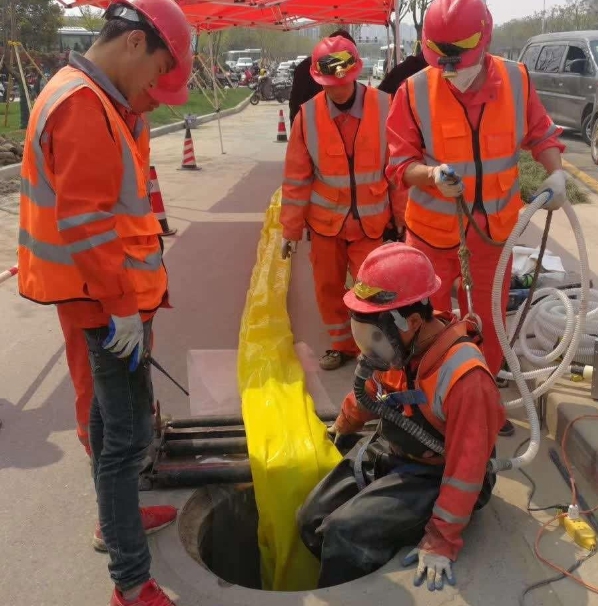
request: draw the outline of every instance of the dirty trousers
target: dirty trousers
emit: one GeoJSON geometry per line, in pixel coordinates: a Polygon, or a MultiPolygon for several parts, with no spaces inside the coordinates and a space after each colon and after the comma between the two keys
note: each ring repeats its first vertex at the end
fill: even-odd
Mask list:
{"type": "MultiPolygon", "coordinates": [[[[503,361],[503,353],[498,340],[492,316],[492,286],[497,265],[503,248],[485,243],[472,226],[467,229],[466,242],[471,253],[470,262],[470,269],[473,283],[472,296],[474,311],[481,319],[483,342],[481,348],[492,376],[497,376],[503,361]]],[[[432,247],[410,232],[406,232],[406,244],[425,252],[442,282],[441,288],[430,298],[434,309],[438,311],[448,311],[452,310],[451,293],[454,282],[462,277],[458,254],[458,247],[450,249],[440,249],[432,247]]],[[[511,276],[511,262],[509,262],[502,286],[502,298],[503,322],[505,321],[511,276]]],[[[462,318],[468,313],[467,300],[463,287],[458,287],[458,300],[462,318]]],[[[487,233],[487,218],[477,211],[474,215],[479,226],[487,233]]]]}
{"type": "Polygon", "coordinates": [[[65,342],[66,357],[70,375],[75,391],[75,403],[77,434],[87,453],[91,456],[89,441],[89,420],[91,404],[93,397],[93,381],[89,361],[88,350],[84,330],[74,322],[72,317],[61,305],[57,305],[57,311],[65,342]]]}
{"type": "MultiPolygon", "coordinates": [[[[351,581],[373,572],[388,562],[403,547],[416,546],[424,535],[425,527],[430,517],[441,486],[443,467],[417,463],[391,453],[388,442],[382,438],[368,446],[363,461],[363,471],[370,483],[360,492],[355,479],[354,466],[359,449],[368,438],[364,438],[345,457],[333,471],[320,482],[308,497],[298,515],[299,532],[305,545],[321,562],[318,587],[323,588],[351,581]]],[[[489,500],[495,480],[495,476],[487,476],[475,509],[483,507],[489,500]]]]}
{"type": "Polygon", "coordinates": [[[338,236],[333,237],[320,235],[311,229],[311,246],[310,259],[312,264],[316,298],[321,317],[331,340],[331,349],[344,352],[350,355],[357,355],[359,351],[352,337],[348,308],[344,305],[343,298],[346,291],[347,269],[354,280],[362,263],[368,255],[382,244],[382,237],[375,239],[368,238],[364,233],[358,221],[348,216],[345,224],[338,236]]]}
{"type": "MultiPolygon", "coordinates": [[[[103,348],[102,344],[108,335],[108,327],[85,330],[93,379],[94,393],[90,416],[90,441],[100,526],[110,557],[109,569],[112,580],[120,590],[127,590],[149,580],[151,559],[139,509],[138,479],[142,463],[153,436],[153,394],[149,362],[143,363],[133,373],[128,370],[129,359],[122,360],[103,348]]],[[[151,334],[151,321],[144,323],[144,347],[150,350],[151,334]]]]}

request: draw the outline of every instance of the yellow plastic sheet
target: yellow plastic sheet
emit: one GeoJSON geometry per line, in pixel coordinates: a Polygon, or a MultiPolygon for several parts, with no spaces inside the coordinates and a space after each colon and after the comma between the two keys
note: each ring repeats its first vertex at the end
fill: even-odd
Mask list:
{"type": "Polygon", "coordinates": [[[263,590],[295,591],[312,589],[317,585],[318,563],[301,542],[296,525],[296,513],[313,487],[341,460],[341,455],[326,436],[326,428],[316,415],[313,400],[306,390],[304,373],[293,346],[293,336],[286,307],[291,263],[280,258],[281,230],[279,222],[281,195],[280,189],[273,195],[262,230],[241,326],[238,362],[238,380],[259,518],[258,539],[260,548],[263,590]]]}

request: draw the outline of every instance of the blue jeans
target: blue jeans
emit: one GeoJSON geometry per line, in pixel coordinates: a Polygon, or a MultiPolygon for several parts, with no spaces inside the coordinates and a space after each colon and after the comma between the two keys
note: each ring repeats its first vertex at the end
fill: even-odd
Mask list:
{"type": "MultiPolygon", "coordinates": [[[[91,407],[89,433],[100,526],[110,557],[109,572],[116,586],[122,591],[132,588],[149,580],[151,558],[139,511],[138,480],[142,462],[153,437],[153,392],[150,373],[149,361],[140,364],[135,373],[128,370],[129,359],[121,360],[101,346],[108,334],[108,327],[85,330],[94,387],[94,396],[91,407]]],[[[151,321],[144,324],[145,348],[150,349],[151,321]]]]}

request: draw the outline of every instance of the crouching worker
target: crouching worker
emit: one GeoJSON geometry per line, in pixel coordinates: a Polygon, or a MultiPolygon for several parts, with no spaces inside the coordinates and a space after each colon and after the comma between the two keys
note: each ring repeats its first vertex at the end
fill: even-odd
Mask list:
{"type": "Polygon", "coordinates": [[[375,434],[357,444],[325,479],[313,490],[298,515],[299,531],[306,546],[321,562],[319,587],[325,587],[354,580],[383,566],[403,547],[419,545],[402,561],[405,566],[418,561],[414,582],[417,587],[427,578],[429,590],[442,589],[444,575],[450,584],[456,583],[451,568],[463,544],[462,533],[474,513],[489,501],[496,477],[486,472],[505,414],[495,382],[476,343],[477,337],[468,324],[447,313],[435,313],[429,301],[441,284],[425,254],[401,243],[388,243],[370,253],[359,270],[355,287],[343,297],[351,313],[352,332],[361,353],[355,374],[353,391],[344,401],[341,412],[329,432],[339,435],[357,432],[369,420],[380,418],[375,434]]]}

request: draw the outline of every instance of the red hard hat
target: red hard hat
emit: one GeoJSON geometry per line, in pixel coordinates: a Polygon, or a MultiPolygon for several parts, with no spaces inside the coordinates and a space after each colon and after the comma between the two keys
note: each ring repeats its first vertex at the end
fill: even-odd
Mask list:
{"type": "Polygon", "coordinates": [[[312,78],[319,84],[323,86],[331,86],[347,84],[357,80],[363,68],[363,63],[359,55],[356,45],[349,40],[341,36],[325,38],[317,44],[312,54],[312,60],[310,71],[312,78]]]}
{"type": "MultiPolygon", "coordinates": [[[[185,59],[191,47],[191,39],[190,26],[181,8],[172,0],[115,0],[106,11],[109,16],[113,7],[120,6],[129,8],[143,16],[148,23],[152,25],[169,50],[177,65],[185,59]]],[[[130,15],[114,13],[114,16],[120,16],[125,19],[131,20],[130,15]]]]}
{"type": "Polygon", "coordinates": [[[358,313],[378,313],[404,307],[426,299],[435,293],[441,287],[441,280],[435,273],[430,261],[424,253],[402,243],[388,243],[376,249],[368,255],[359,270],[354,287],[344,295],[344,303],[351,310],[358,313]]]}
{"type": "Polygon", "coordinates": [[[160,103],[171,105],[182,105],[186,103],[189,97],[188,82],[192,70],[193,60],[191,49],[189,49],[187,57],[184,57],[171,71],[164,75],[160,76],[155,87],[147,90],[150,96],[160,103]]]}
{"type": "Polygon", "coordinates": [[[422,48],[426,61],[430,66],[441,68],[451,63],[457,70],[478,64],[490,43],[493,25],[492,17],[483,0],[434,0],[425,13],[422,35],[422,48]]]}

